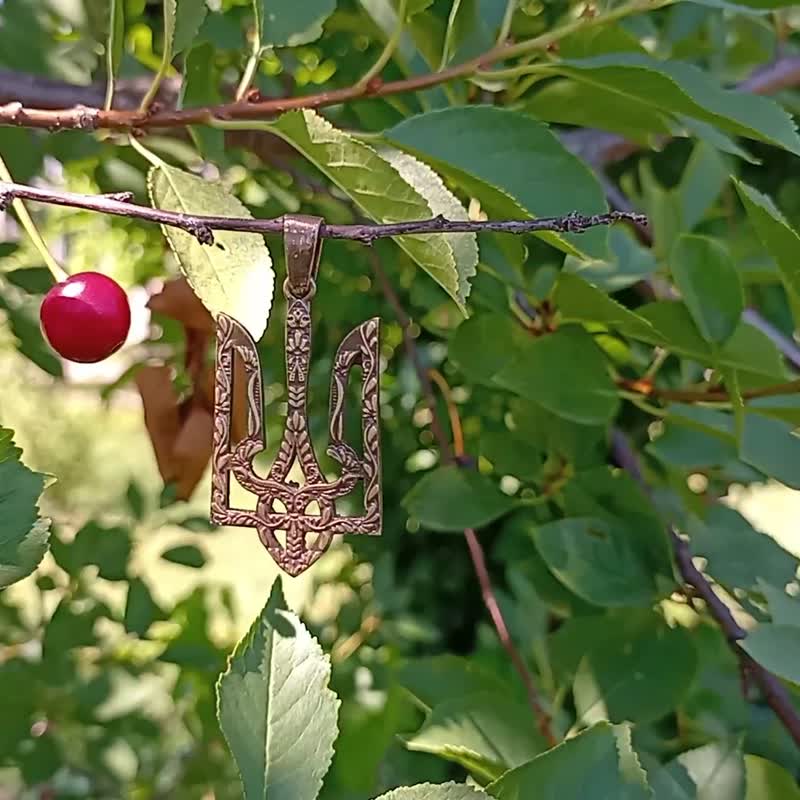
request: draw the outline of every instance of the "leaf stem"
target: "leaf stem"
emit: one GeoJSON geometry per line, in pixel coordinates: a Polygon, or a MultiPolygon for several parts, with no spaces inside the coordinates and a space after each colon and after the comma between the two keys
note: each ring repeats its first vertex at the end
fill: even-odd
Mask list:
{"type": "MultiPolygon", "coordinates": [[[[11,202],[19,220],[34,245],[39,252],[43,260],[56,282],[60,283],[68,277],[68,273],[60,266],[50,252],[22,200],[11,197],[11,202]]],[[[0,180],[13,184],[13,179],[4,161],[0,155],[0,180]]],[[[3,197],[2,184],[0,184],[0,202],[3,197]]]]}
{"type": "Polygon", "coordinates": [[[170,13],[168,9],[168,4],[169,0],[165,0],[164,5],[164,47],[160,66],[141,103],[139,109],[140,113],[147,113],[152,103],[158,92],[161,83],[168,72],[171,65],[173,52],[174,24],[170,22],[168,18],[170,13]]]}
{"type": "Polygon", "coordinates": [[[507,0],[506,8],[504,14],[498,34],[496,42],[497,46],[502,46],[508,38],[510,33],[513,17],[519,0],[507,0]]]}
{"type": "Polygon", "coordinates": [[[397,12],[397,22],[381,53],[376,61],[373,65],[358,82],[356,85],[360,87],[367,87],[374,78],[378,77],[389,62],[394,54],[400,42],[405,25],[408,0],[401,0],[397,12]]]}

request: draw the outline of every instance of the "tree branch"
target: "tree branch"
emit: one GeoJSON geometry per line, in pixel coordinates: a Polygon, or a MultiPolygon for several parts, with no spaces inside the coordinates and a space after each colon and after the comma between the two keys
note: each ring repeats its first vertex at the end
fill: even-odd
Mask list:
{"type": "Polygon", "coordinates": [[[575,32],[624,18],[629,15],[671,4],[675,0],[630,0],[604,15],[582,17],[527,40],[501,43],[479,56],[444,69],[389,82],[382,82],[378,74],[368,81],[360,81],[350,86],[306,96],[249,100],[245,99],[216,105],[185,109],[103,110],[100,103],[70,108],[51,109],[26,107],[17,97],[0,108],[0,124],[54,130],[71,129],[88,130],[105,129],[125,131],[181,127],[208,123],[212,120],[261,120],[287,111],[299,109],[316,109],[370,97],[381,97],[424,90],[456,79],[467,78],[479,70],[494,63],[545,50],[565,36],[575,32]]]}
{"type": "MultiPolygon", "coordinates": [[[[202,243],[212,244],[214,230],[238,231],[261,234],[283,232],[283,217],[261,219],[191,215],[160,210],[132,203],[130,192],[110,195],[86,195],[40,188],[0,181],[0,210],[16,198],[137,219],[181,229],[197,237],[202,243]]],[[[529,220],[477,221],[448,220],[440,215],[430,219],[396,223],[376,224],[323,225],[321,232],[323,238],[356,240],[370,245],[375,239],[412,234],[476,232],[490,231],[520,234],[542,231],[553,231],[565,233],[578,233],[599,225],[605,225],[624,220],[639,224],[647,221],[642,214],[623,212],[610,212],[586,216],[575,212],[561,217],[548,217],[529,220]]]]}
{"type": "MultiPolygon", "coordinates": [[[[692,403],[697,402],[723,402],[730,401],[731,397],[728,391],[715,389],[707,390],[679,390],[663,389],[646,380],[634,380],[622,379],[617,382],[621,388],[638,393],[645,397],[652,397],[663,400],[674,402],[692,403]]],[[[741,396],[744,400],[793,394],[800,392],[800,379],[744,391],[741,396]]]]}
{"type": "MultiPolygon", "coordinates": [[[[737,623],[728,607],[714,591],[710,582],[694,564],[688,541],[681,537],[671,525],[668,531],[677,566],[683,580],[705,602],[709,612],[719,626],[741,664],[760,686],[765,700],[780,720],[796,745],[800,748],[800,718],[787,691],[778,678],[763,667],[738,645],[747,636],[747,632],[737,623]]],[[[617,464],[628,472],[642,487],[647,494],[652,494],[646,482],[636,455],[622,432],[614,428],[611,438],[612,453],[617,464]]]]}

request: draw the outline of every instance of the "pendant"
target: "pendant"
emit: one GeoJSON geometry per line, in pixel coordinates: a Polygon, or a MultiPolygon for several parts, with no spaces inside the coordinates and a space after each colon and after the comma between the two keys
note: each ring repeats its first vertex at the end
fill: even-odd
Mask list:
{"type": "Polygon", "coordinates": [[[330,397],[328,455],[340,465],[340,476],[330,481],[322,474],[309,432],[307,405],[309,364],[311,351],[311,305],[315,292],[322,242],[320,234],[323,219],[289,214],[283,219],[287,274],[283,289],[287,304],[285,328],[287,416],[276,458],[265,478],[256,473],[252,460],[266,448],[261,367],[256,345],[249,333],[233,318],[220,313],[217,324],[211,521],[217,524],[255,528],[263,545],[280,567],[294,577],[319,560],[336,534],[380,535],[382,522],[382,496],[379,416],[379,318],[371,318],[350,331],[340,343],[333,364],[330,397]],[[360,453],[343,438],[347,388],[350,371],[358,365],[362,371],[360,453]],[[232,442],[231,428],[235,357],[240,357],[243,368],[236,376],[246,381],[247,433],[240,441],[232,442]],[[363,513],[355,517],[338,514],[335,501],[350,494],[360,481],[363,485],[363,513]],[[256,496],[256,510],[232,508],[230,501],[230,483],[232,474],[243,488],[256,496]],[[293,468],[302,475],[302,482],[288,478],[293,468]]]}

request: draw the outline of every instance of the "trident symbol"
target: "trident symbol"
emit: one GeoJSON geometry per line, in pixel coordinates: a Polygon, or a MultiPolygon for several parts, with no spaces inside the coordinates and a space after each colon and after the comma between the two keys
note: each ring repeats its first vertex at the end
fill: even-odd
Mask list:
{"type": "Polygon", "coordinates": [[[328,455],[341,466],[340,476],[329,482],[322,473],[309,434],[307,412],[308,375],[311,346],[311,301],[314,295],[321,250],[321,218],[288,215],[283,219],[287,274],[283,289],[287,302],[285,333],[288,410],[283,436],[274,462],[265,478],[254,472],[253,458],[265,449],[262,379],[258,349],[248,332],[232,318],[221,313],[217,319],[217,332],[211,520],[216,524],[256,527],[261,541],[278,566],[295,577],[318,560],[328,547],[334,534],[381,534],[382,512],[379,418],[379,317],[367,320],[347,334],[339,346],[333,365],[330,399],[328,455]],[[345,400],[349,374],[354,365],[362,369],[361,412],[362,454],[343,440],[345,400]],[[235,444],[230,439],[235,354],[242,358],[247,390],[247,435],[235,444]],[[363,484],[364,512],[358,516],[340,516],[334,502],[350,493],[361,480],[363,484]],[[230,507],[230,477],[232,473],[241,486],[258,498],[255,511],[230,507]],[[303,474],[304,484],[287,478],[295,464],[303,474]],[[275,534],[285,532],[285,545],[275,534]]]}

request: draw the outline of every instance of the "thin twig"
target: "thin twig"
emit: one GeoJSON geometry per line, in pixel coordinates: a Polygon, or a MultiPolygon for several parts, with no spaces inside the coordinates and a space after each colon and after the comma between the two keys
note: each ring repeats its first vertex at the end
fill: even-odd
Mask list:
{"type": "Polygon", "coordinates": [[[441,70],[383,83],[378,76],[366,83],[360,81],[347,87],[299,97],[273,98],[251,102],[245,99],[222,104],[177,110],[155,111],[151,108],[132,111],[83,106],[63,109],[29,108],[15,101],[0,107],[0,124],[54,130],[72,129],[85,130],[107,129],[124,131],[182,127],[205,124],[214,119],[229,120],[249,120],[266,119],[287,111],[302,109],[316,109],[360,99],[416,92],[458,79],[468,78],[478,70],[490,64],[545,50],[564,37],[577,31],[603,25],[636,13],[653,10],[671,4],[675,0],[630,0],[607,14],[573,20],[533,38],[514,43],[505,43],[464,62],[441,70]]]}
{"type": "MultiPolygon", "coordinates": [[[[205,243],[213,243],[212,230],[238,231],[262,234],[283,232],[283,217],[263,219],[191,215],[160,210],[127,201],[128,195],[86,195],[40,188],[0,181],[0,207],[14,199],[24,199],[146,221],[183,229],[205,243]]],[[[321,232],[323,238],[356,240],[368,244],[379,238],[413,234],[477,232],[491,231],[519,234],[543,231],[555,231],[565,233],[579,233],[593,227],[621,221],[640,223],[646,219],[643,215],[624,212],[610,212],[603,214],[585,215],[574,213],[559,217],[547,217],[529,220],[477,221],[448,220],[440,215],[430,219],[384,224],[323,225],[321,232]]]]}
{"type": "MultiPolygon", "coordinates": [[[[622,388],[638,393],[646,397],[653,397],[664,401],[689,403],[700,402],[725,402],[731,400],[730,393],[723,389],[697,390],[677,390],[665,389],[655,386],[648,380],[636,380],[620,379],[617,384],[622,388]]],[[[800,392],[800,379],[783,383],[742,391],[742,397],[744,400],[794,394],[800,392]]]]}
{"type": "MultiPolygon", "coordinates": [[[[543,737],[549,746],[555,746],[557,739],[553,731],[551,717],[542,705],[532,676],[511,637],[495,595],[486,564],[485,554],[479,539],[473,529],[465,529],[464,534],[477,579],[480,585],[482,598],[496,631],[501,644],[506,651],[525,688],[529,703],[543,737]]],[[[423,396],[431,413],[431,431],[439,446],[442,463],[463,465],[463,439],[456,439],[457,450],[453,447],[444,433],[444,429],[439,418],[436,399],[431,381],[435,371],[425,369],[414,338],[410,330],[411,323],[396,292],[388,279],[377,255],[373,253],[371,257],[373,267],[387,301],[392,307],[403,332],[406,349],[420,381],[423,396]]],[[[443,378],[445,400],[452,405],[449,388],[443,378]]],[[[458,421],[453,431],[462,429],[456,411],[450,415],[458,421]]]]}
{"type": "MultiPolygon", "coordinates": [[[[746,631],[736,622],[730,609],[714,591],[712,585],[694,564],[688,541],[679,535],[671,526],[668,531],[677,566],[683,580],[705,602],[710,614],[714,618],[740,662],[761,688],[766,702],[780,720],[796,744],[800,747],[800,718],[787,691],[778,678],[768,671],[741,648],[738,644],[747,637],[746,631]]],[[[637,457],[624,434],[615,428],[612,432],[611,447],[615,461],[639,483],[647,494],[652,494],[647,484],[637,457]]]]}

